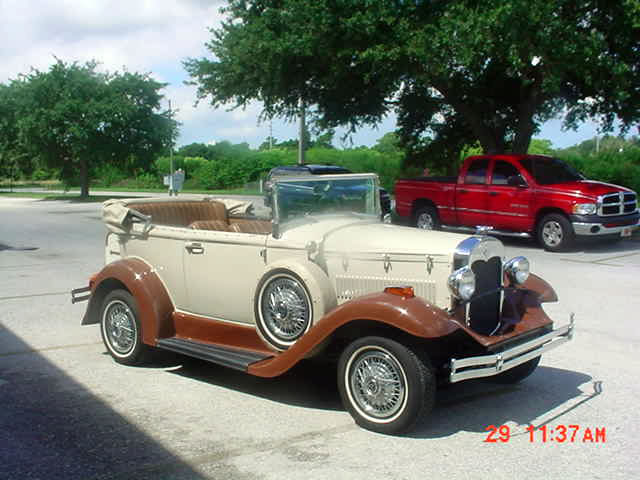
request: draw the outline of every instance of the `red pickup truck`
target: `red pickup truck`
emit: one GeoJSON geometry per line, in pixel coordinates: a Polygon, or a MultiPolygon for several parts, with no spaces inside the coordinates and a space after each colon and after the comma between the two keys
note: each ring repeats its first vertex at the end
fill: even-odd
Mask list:
{"type": "Polygon", "coordinates": [[[409,220],[412,225],[425,229],[451,228],[460,229],[476,229],[481,226],[496,234],[524,237],[536,237],[545,250],[558,251],[568,249],[577,237],[629,237],[633,229],[640,224],[640,215],[636,193],[624,187],[588,180],[563,161],[552,157],[535,155],[484,155],[467,157],[457,177],[425,177],[397,180],[395,187],[396,211],[399,216],[409,220]]]}

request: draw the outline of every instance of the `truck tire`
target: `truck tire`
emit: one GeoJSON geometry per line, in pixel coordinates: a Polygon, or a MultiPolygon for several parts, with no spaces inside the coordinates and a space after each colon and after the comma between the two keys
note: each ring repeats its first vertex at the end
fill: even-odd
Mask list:
{"type": "Polygon", "coordinates": [[[423,206],[417,208],[414,214],[414,221],[413,223],[416,228],[428,230],[438,230],[440,227],[440,223],[438,214],[436,209],[432,206],[423,206]]]}
{"type": "Polygon", "coordinates": [[[573,245],[575,238],[575,234],[572,225],[564,215],[556,213],[552,213],[544,216],[537,226],[537,237],[539,242],[544,249],[548,251],[555,252],[565,251],[573,245]]]}

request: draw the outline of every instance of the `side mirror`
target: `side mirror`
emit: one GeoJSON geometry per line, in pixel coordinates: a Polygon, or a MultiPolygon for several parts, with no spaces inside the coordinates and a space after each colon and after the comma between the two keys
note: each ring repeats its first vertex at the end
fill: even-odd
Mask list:
{"type": "Polygon", "coordinates": [[[526,182],[522,176],[520,175],[512,175],[507,178],[507,184],[510,186],[521,187],[523,188],[528,186],[526,182]]]}

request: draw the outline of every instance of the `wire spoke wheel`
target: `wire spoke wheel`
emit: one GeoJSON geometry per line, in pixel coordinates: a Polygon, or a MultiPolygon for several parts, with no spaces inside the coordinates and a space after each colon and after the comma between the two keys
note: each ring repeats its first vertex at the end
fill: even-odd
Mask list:
{"type": "Polygon", "coordinates": [[[378,419],[386,419],[394,416],[402,406],[406,396],[406,377],[397,360],[387,352],[381,349],[366,348],[354,359],[349,368],[349,376],[350,390],[357,405],[364,413],[378,419]]]}
{"type": "Polygon", "coordinates": [[[102,304],[100,315],[101,333],[103,342],[109,353],[116,362],[128,365],[134,365],[144,363],[150,356],[151,348],[142,342],[142,333],[137,303],[134,297],[127,291],[118,289],[107,294],[102,304]]]}
{"type": "Polygon", "coordinates": [[[264,282],[259,290],[257,307],[258,327],[264,339],[275,348],[283,350],[290,346],[310,329],[312,322],[312,312],[310,296],[301,280],[292,274],[282,272],[271,276],[264,282]]]}
{"type": "Polygon", "coordinates": [[[134,348],[136,342],[137,330],[133,313],[125,303],[120,300],[114,300],[105,307],[104,318],[104,326],[106,338],[113,349],[120,354],[126,354],[134,348]]]}
{"type": "Polygon", "coordinates": [[[431,411],[435,402],[436,383],[434,374],[429,361],[425,354],[389,338],[373,336],[369,336],[355,340],[343,350],[338,365],[338,386],[343,404],[358,424],[364,428],[381,433],[396,434],[406,431],[431,411]]]}

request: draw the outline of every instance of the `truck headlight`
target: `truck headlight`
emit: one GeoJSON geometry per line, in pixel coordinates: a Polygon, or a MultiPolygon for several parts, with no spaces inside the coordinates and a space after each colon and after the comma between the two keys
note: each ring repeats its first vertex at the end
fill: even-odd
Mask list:
{"type": "Polygon", "coordinates": [[[448,279],[448,285],[451,292],[455,297],[464,300],[469,300],[475,292],[475,275],[469,266],[465,266],[453,272],[448,279]]]}
{"type": "Polygon", "coordinates": [[[597,210],[597,208],[596,204],[592,203],[583,203],[581,204],[577,204],[573,206],[573,212],[574,214],[585,215],[595,214],[597,210]]]}
{"type": "Polygon", "coordinates": [[[504,266],[504,270],[508,276],[511,282],[518,284],[522,284],[528,279],[530,272],[530,265],[528,259],[522,256],[518,256],[513,258],[507,262],[504,266]]]}

